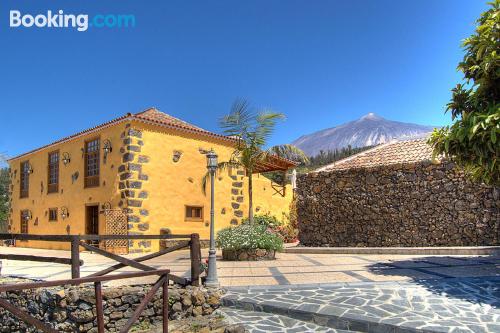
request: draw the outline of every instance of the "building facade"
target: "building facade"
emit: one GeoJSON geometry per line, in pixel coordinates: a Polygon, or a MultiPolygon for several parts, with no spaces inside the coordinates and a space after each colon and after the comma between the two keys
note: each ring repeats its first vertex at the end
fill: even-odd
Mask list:
{"type": "MultiPolygon", "coordinates": [[[[228,161],[233,151],[235,142],[233,138],[209,132],[154,109],[149,109],[140,113],[127,115],[16,157],[9,160],[11,176],[11,204],[9,227],[11,233],[44,234],[178,234],[199,233],[202,239],[207,239],[209,234],[210,195],[202,191],[202,179],[206,172],[206,156],[202,153],[213,148],[219,156],[219,161],[228,161]]],[[[248,202],[248,182],[243,169],[232,169],[217,175],[215,182],[215,207],[216,229],[238,224],[247,216],[248,202]]],[[[254,205],[257,214],[270,214],[282,219],[288,212],[293,194],[291,188],[277,185],[257,173],[253,181],[254,205]]],[[[125,247],[127,252],[142,252],[160,249],[160,241],[138,240],[123,244],[108,244],[108,246],[125,247]]],[[[258,171],[286,170],[294,166],[293,162],[272,156],[258,171]]],[[[37,241],[17,242],[16,246],[21,246],[56,249],[68,249],[68,244],[37,241]]]]}

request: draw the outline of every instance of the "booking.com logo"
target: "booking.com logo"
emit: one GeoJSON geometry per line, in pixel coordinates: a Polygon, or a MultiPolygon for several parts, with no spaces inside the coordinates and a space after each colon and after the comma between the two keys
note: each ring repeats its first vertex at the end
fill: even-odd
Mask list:
{"type": "Polygon", "coordinates": [[[102,28],[122,28],[135,27],[136,22],[135,15],[127,14],[126,15],[120,14],[97,14],[89,19],[89,15],[85,14],[65,14],[62,9],[54,13],[52,11],[48,10],[46,14],[39,14],[35,15],[27,14],[23,14],[18,10],[10,10],[10,27],[15,28],[24,27],[28,28],[32,27],[45,28],[76,28],[79,32],[87,31],[89,27],[102,28]]]}

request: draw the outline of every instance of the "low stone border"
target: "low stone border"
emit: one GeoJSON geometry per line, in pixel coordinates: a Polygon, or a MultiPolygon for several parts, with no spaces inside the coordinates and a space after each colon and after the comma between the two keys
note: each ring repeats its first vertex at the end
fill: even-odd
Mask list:
{"type": "MultiPolygon", "coordinates": [[[[97,332],[95,297],[93,286],[88,285],[77,287],[70,286],[0,293],[1,298],[7,300],[18,308],[47,323],[60,332],[97,332]]],[[[220,298],[224,292],[220,289],[188,286],[184,288],[177,285],[169,286],[169,316],[171,320],[210,315],[220,306],[220,298]]],[[[103,287],[104,313],[105,330],[112,332],[118,331],[123,327],[145,295],[150,289],[152,285],[133,285],[135,286],[103,287]]],[[[143,326],[161,324],[162,320],[162,291],[158,290],[153,299],[144,310],[136,324],[139,327],[143,326]]],[[[0,307],[0,332],[33,332],[36,331],[4,309],[0,307]]],[[[5,277],[1,277],[0,284],[26,282],[29,280],[5,277]]]]}
{"type": "Polygon", "coordinates": [[[222,256],[223,260],[234,261],[249,261],[270,260],[274,260],[276,251],[275,250],[257,249],[246,249],[234,250],[222,249],[222,256]]]}
{"type": "Polygon", "coordinates": [[[495,255],[500,254],[500,246],[489,246],[467,247],[316,247],[296,246],[294,247],[288,247],[283,250],[284,253],[305,254],[385,254],[408,255],[495,255]]]}

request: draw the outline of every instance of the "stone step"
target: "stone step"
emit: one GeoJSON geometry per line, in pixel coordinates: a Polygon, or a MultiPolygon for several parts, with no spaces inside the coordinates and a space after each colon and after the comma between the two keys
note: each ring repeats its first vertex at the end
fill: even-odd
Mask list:
{"type": "Polygon", "coordinates": [[[275,332],[280,333],[284,332],[289,333],[304,333],[308,332],[327,333],[357,333],[353,331],[341,330],[327,327],[304,321],[299,320],[285,316],[271,313],[240,310],[242,309],[230,308],[225,307],[217,311],[223,315],[230,324],[240,324],[250,333],[260,333],[275,332]]]}
{"type": "Polygon", "coordinates": [[[447,279],[421,281],[417,283],[403,282],[329,284],[324,286],[306,285],[232,287],[222,299],[222,304],[226,307],[253,312],[260,312],[289,317],[297,320],[335,329],[360,332],[417,333],[439,333],[450,332],[475,333],[500,332],[498,321],[500,317],[500,277],[491,277],[487,278],[447,279]]]}

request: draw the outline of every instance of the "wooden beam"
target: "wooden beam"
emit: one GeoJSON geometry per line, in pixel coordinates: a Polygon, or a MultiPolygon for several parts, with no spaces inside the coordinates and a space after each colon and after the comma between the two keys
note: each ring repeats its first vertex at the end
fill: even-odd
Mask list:
{"type": "Polygon", "coordinates": [[[153,271],[156,269],[153,267],[142,264],[139,263],[133,260],[125,258],[115,254],[109,252],[98,248],[87,244],[83,242],[80,242],[80,246],[81,246],[90,251],[96,252],[97,253],[108,258],[115,260],[127,266],[128,266],[145,271],[153,271]]]}
{"type": "Polygon", "coordinates": [[[79,240],[78,236],[72,236],[71,241],[71,268],[72,278],[79,278],[80,276],[80,267],[78,264],[80,260],[79,245],[79,240]]]}
{"type": "Polygon", "coordinates": [[[94,283],[95,294],[96,304],[96,313],[98,328],[98,333],[105,333],[104,324],[103,306],[102,287],[101,282],[98,281],[94,283]]]}
{"type": "Polygon", "coordinates": [[[127,333],[130,329],[134,323],[140,316],[142,312],[148,304],[153,298],[155,294],[163,285],[165,281],[169,281],[167,275],[160,277],[160,278],[145,296],[125,325],[120,331],[120,333],[127,333]]]}
{"type": "Polygon", "coordinates": [[[201,268],[201,248],[200,243],[199,234],[191,234],[190,249],[191,271],[191,284],[194,286],[199,286],[200,282],[199,278],[201,274],[200,270],[201,268]]]}
{"type": "Polygon", "coordinates": [[[67,242],[71,242],[73,236],[79,236],[81,240],[96,240],[100,241],[105,240],[123,240],[125,239],[130,240],[163,239],[189,239],[191,234],[182,234],[176,235],[172,234],[154,235],[45,235],[23,234],[0,233],[0,240],[29,240],[48,241],[67,242]]]}
{"type": "MultiPolygon", "coordinates": [[[[139,262],[140,262],[152,259],[160,256],[183,248],[189,246],[189,241],[183,241],[176,245],[160,251],[140,257],[134,259],[134,261],[139,262]]],[[[107,268],[98,272],[94,273],[88,276],[101,276],[112,272],[119,269],[127,266],[127,265],[120,263],[115,265],[114,265],[107,268]]]]}
{"type": "Polygon", "coordinates": [[[154,275],[164,275],[169,273],[171,271],[168,269],[158,269],[160,270],[148,271],[144,271],[101,276],[97,277],[86,277],[73,279],[46,281],[24,283],[12,284],[0,284],[0,292],[8,292],[18,290],[32,289],[41,288],[45,288],[58,286],[65,285],[79,285],[83,283],[93,283],[98,281],[102,282],[107,281],[122,279],[135,278],[154,275]]]}
{"type": "MultiPolygon", "coordinates": [[[[43,256],[26,255],[8,254],[0,254],[0,259],[12,260],[27,261],[44,262],[48,262],[62,264],[71,265],[72,262],[70,258],[49,257],[43,256]]],[[[79,266],[83,266],[83,260],[79,260],[79,266]]]]}

